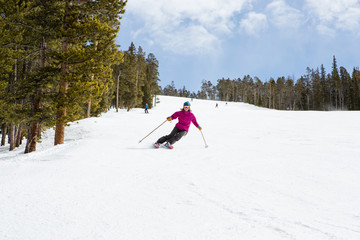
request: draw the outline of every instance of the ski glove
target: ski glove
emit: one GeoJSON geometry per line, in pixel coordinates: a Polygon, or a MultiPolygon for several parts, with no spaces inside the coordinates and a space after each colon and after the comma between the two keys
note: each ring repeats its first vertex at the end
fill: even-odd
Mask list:
{"type": "Polygon", "coordinates": [[[172,120],[171,117],[167,117],[167,120],[170,121],[172,120]]]}
{"type": "Polygon", "coordinates": [[[201,132],[202,129],[200,125],[198,128],[201,132]]]}

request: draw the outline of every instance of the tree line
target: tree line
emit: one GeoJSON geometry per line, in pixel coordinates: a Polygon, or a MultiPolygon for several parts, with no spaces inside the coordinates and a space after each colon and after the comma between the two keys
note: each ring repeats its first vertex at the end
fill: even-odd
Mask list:
{"type": "Polygon", "coordinates": [[[158,67],[159,63],[153,53],[146,55],[140,45],[137,50],[133,42],[127,51],[121,51],[115,43],[115,39],[120,28],[121,17],[125,12],[126,0],[104,0],[100,1],[84,0],[67,0],[63,1],[53,0],[0,0],[0,123],[2,135],[1,145],[10,144],[10,151],[21,145],[24,137],[27,139],[25,153],[36,151],[36,145],[39,140],[43,131],[49,128],[55,128],[54,145],[64,143],[65,133],[65,126],[69,122],[92,116],[97,116],[106,111],[111,107],[121,107],[129,109],[136,107],[142,107],[147,103],[152,107],[152,97],[160,91],[158,84],[159,78],[158,67]]]}
{"type": "Polygon", "coordinates": [[[232,79],[226,78],[218,79],[216,86],[210,81],[203,80],[200,91],[190,93],[185,87],[176,90],[174,82],[164,88],[162,93],[166,95],[181,96],[194,98],[215,100],[241,102],[252,104],[262,107],[281,110],[317,110],[321,111],[338,110],[360,110],[360,72],[358,68],[353,68],[351,75],[344,67],[338,68],[335,56],[333,56],[332,69],[328,74],[322,64],[320,68],[313,69],[307,68],[305,74],[295,81],[292,77],[278,77],[276,80],[271,78],[266,82],[261,81],[257,76],[253,78],[248,75],[242,78],[232,79]]]}

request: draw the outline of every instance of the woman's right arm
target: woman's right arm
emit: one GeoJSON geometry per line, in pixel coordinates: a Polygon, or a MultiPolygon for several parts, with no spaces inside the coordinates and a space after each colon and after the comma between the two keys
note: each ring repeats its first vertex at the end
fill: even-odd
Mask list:
{"type": "Polygon", "coordinates": [[[171,118],[172,120],[178,118],[179,112],[175,112],[172,116],[171,114],[171,118]]]}

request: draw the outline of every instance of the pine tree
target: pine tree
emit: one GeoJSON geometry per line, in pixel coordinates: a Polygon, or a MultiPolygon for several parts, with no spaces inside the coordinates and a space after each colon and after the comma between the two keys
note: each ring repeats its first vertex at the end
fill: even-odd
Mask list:
{"type": "Polygon", "coordinates": [[[285,88],[285,78],[283,77],[279,77],[276,82],[275,95],[276,100],[277,104],[276,105],[276,109],[283,110],[285,109],[283,101],[285,88]]]}
{"type": "Polygon", "coordinates": [[[215,100],[215,96],[214,87],[212,83],[213,82],[208,81],[207,84],[207,94],[210,100],[215,100]]]}
{"type": "Polygon", "coordinates": [[[241,82],[240,87],[241,97],[243,102],[248,103],[249,99],[250,97],[251,99],[251,95],[248,94],[251,94],[249,90],[249,84],[250,76],[248,75],[246,76],[244,76],[241,82]]]}
{"type": "MultiPolygon", "coordinates": [[[[103,90],[107,91],[105,85],[95,80],[95,74],[101,72],[96,66],[100,60],[100,66],[104,73],[104,68],[108,70],[112,64],[106,61],[107,53],[113,57],[115,54],[115,46],[113,41],[119,29],[120,22],[119,15],[124,13],[124,9],[126,2],[122,0],[94,1],[78,1],[66,0],[63,4],[63,10],[62,23],[60,26],[61,50],[54,54],[55,58],[61,66],[61,77],[59,87],[59,97],[57,100],[57,121],[55,133],[55,145],[64,143],[65,125],[67,122],[80,117],[82,111],[81,106],[84,102],[88,103],[90,98],[93,101],[99,94],[103,90]],[[83,69],[93,70],[88,72],[84,74],[83,69]]],[[[106,79],[111,79],[110,73],[106,75],[106,79]]]]}
{"type": "Polygon", "coordinates": [[[351,79],[350,75],[344,67],[340,67],[340,79],[341,83],[340,100],[340,106],[342,110],[349,109],[349,100],[348,102],[349,94],[349,86],[351,79]]]}
{"type": "Polygon", "coordinates": [[[207,99],[213,99],[215,98],[214,94],[215,95],[213,91],[214,90],[213,88],[213,84],[209,81],[204,80],[202,81],[201,90],[202,93],[200,94],[202,95],[207,99]]]}
{"type": "Polygon", "coordinates": [[[10,150],[11,150],[20,145],[23,134],[23,127],[26,121],[26,97],[21,90],[21,85],[26,76],[26,69],[30,52],[29,47],[23,47],[28,42],[28,38],[25,33],[24,27],[20,24],[24,19],[24,14],[28,9],[28,1],[23,1],[9,0],[9,1],[0,1],[0,33],[1,37],[0,42],[1,51],[0,55],[7,61],[3,63],[1,74],[0,87],[1,88],[0,101],[2,115],[3,129],[7,128],[10,144],[10,150]]]}
{"type": "Polygon", "coordinates": [[[172,81],[171,84],[166,86],[163,90],[164,95],[171,96],[177,96],[178,94],[177,89],[176,89],[174,81],[172,81]]]}
{"type": "Polygon", "coordinates": [[[355,68],[353,68],[352,76],[350,80],[349,87],[349,95],[348,93],[349,99],[349,110],[360,110],[360,71],[355,68]]]}
{"type": "Polygon", "coordinates": [[[149,104],[148,100],[144,100],[144,91],[146,80],[146,70],[147,68],[145,56],[146,53],[143,50],[141,46],[139,46],[136,55],[137,55],[137,59],[136,63],[137,67],[136,72],[136,79],[137,93],[137,98],[139,99],[136,107],[140,107],[145,108],[146,104],[149,104]]]}
{"type": "MultiPolygon", "coordinates": [[[[11,62],[12,62],[11,56],[9,51],[1,48],[0,51],[0,123],[2,135],[1,144],[1,146],[5,145],[6,140],[8,119],[6,115],[8,110],[12,109],[9,105],[7,100],[8,92],[7,85],[8,87],[8,76],[12,70],[12,66],[11,62]]],[[[1,24],[0,27],[1,29],[1,24]]]]}
{"type": "Polygon", "coordinates": [[[285,89],[284,100],[286,109],[294,110],[295,108],[295,101],[294,84],[294,80],[290,78],[288,78],[285,83],[285,89]]]}
{"type": "Polygon", "coordinates": [[[333,56],[333,60],[331,76],[331,94],[332,106],[334,106],[336,110],[340,108],[340,94],[342,90],[341,82],[337,66],[337,64],[335,56],[333,56]]]}
{"type": "Polygon", "coordinates": [[[306,106],[305,110],[311,110],[312,102],[312,84],[311,73],[314,71],[308,67],[307,66],[306,71],[307,72],[303,77],[303,78],[305,85],[305,90],[306,106]]]}
{"type": "Polygon", "coordinates": [[[360,70],[354,68],[352,76],[353,85],[355,90],[354,99],[354,110],[360,110],[360,70]]]}
{"type": "Polygon", "coordinates": [[[330,82],[328,78],[327,77],[325,69],[322,63],[320,70],[320,82],[322,95],[321,96],[321,100],[322,110],[327,110],[331,103],[331,99],[330,94],[331,93],[330,82]]]}
{"type": "Polygon", "coordinates": [[[322,99],[323,93],[322,91],[323,89],[321,85],[321,79],[319,71],[319,69],[315,70],[317,71],[312,71],[311,76],[312,82],[313,100],[313,105],[312,109],[315,110],[321,110],[322,108],[322,99]]]}
{"type": "MultiPolygon", "coordinates": [[[[255,86],[253,78],[249,76],[248,86],[247,91],[247,95],[249,96],[248,98],[248,102],[246,103],[253,104],[256,102],[254,101],[255,97],[254,94],[255,96],[254,90],[255,86]]],[[[234,100],[237,101],[237,100],[236,96],[234,100]]]]}
{"type": "Polygon", "coordinates": [[[120,92],[121,105],[124,105],[128,112],[132,108],[137,106],[141,102],[141,98],[138,98],[139,94],[138,91],[139,91],[137,83],[137,60],[136,49],[134,43],[132,42],[128,50],[124,52],[124,61],[121,65],[121,71],[122,73],[120,79],[120,88],[122,89],[120,92]]]}
{"type": "Polygon", "coordinates": [[[303,76],[299,79],[298,79],[295,85],[295,109],[302,110],[307,110],[307,94],[306,85],[306,81],[303,76]]]}
{"type": "Polygon", "coordinates": [[[263,100],[263,85],[261,81],[258,77],[255,77],[254,95],[254,104],[257,106],[262,106],[263,100]]]}
{"type": "Polygon", "coordinates": [[[24,16],[22,24],[26,35],[28,40],[25,44],[36,51],[36,58],[28,72],[27,78],[22,87],[26,92],[28,97],[31,101],[29,117],[29,128],[25,153],[35,151],[37,140],[40,136],[41,132],[41,125],[48,125],[54,120],[53,115],[54,104],[53,95],[58,78],[59,68],[45,60],[50,59],[49,52],[56,45],[52,43],[56,37],[56,31],[57,27],[60,23],[59,17],[59,13],[61,9],[61,4],[57,1],[52,0],[47,2],[37,1],[30,1],[28,5],[28,10],[24,12],[24,16]]]}
{"type": "Polygon", "coordinates": [[[269,81],[266,85],[266,92],[267,98],[268,108],[275,108],[275,88],[276,84],[274,79],[272,78],[271,77],[269,81]]]}
{"type": "Polygon", "coordinates": [[[120,83],[120,78],[122,73],[121,70],[122,65],[124,61],[124,53],[120,51],[118,51],[115,57],[115,62],[112,67],[113,78],[115,79],[115,104],[116,112],[118,112],[119,105],[119,101],[120,83]]]}
{"type": "MultiPolygon", "coordinates": [[[[150,108],[152,108],[153,107],[152,100],[153,97],[161,93],[161,90],[158,84],[159,80],[160,82],[158,67],[159,67],[159,63],[154,54],[152,53],[151,53],[147,56],[146,61],[146,77],[145,86],[143,92],[144,93],[143,104],[144,102],[148,103],[150,108]]],[[[155,99],[155,103],[156,105],[156,101],[155,99]]]]}

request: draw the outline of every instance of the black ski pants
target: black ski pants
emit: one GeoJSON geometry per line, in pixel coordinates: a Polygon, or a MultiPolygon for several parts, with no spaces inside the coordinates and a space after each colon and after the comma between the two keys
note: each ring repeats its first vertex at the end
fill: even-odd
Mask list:
{"type": "Polygon", "coordinates": [[[174,128],[170,134],[159,138],[157,142],[161,144],[165,142],[169,142],[171,145],[178,141],[184,136],[188,133],[184,130],[181,130],[176,127],[174,127],[174,128]]]}

